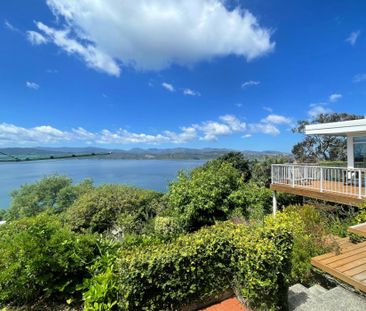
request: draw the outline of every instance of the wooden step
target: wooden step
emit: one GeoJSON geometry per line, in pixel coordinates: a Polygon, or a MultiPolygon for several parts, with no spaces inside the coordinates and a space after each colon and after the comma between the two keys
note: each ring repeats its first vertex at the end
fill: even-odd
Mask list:
{"type": "Polygon", "coordinates": [[[360,223],[362,224],[355,225],[348,228],[349,233],[350,232],[361,236],[366,237],[366,223],[360,223]]]}

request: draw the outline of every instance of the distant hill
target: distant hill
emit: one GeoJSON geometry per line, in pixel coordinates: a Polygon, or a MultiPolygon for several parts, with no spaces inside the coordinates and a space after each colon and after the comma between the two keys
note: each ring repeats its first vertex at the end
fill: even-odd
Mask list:
{"type": "MultiPolygon", "coordinates": [[[[176,148],[166,149],[152,148],[148,149],[134,148],[129,150],[113,149],[109,149],[94,147],[59,147],[55,148],[49,147],[36,147],[34,148],[0,148],[0,161],[4,161],[11,160],[11,156],[23,159],[35,159],[38,157],[60,157],[69,155],[90,154],[96,154],[93,158],[106,159],[174,159],[178,160],[183,159],[187,160],[192,159],[203,160],[216,158],[230,151],[235,151],[235,150],[216,148],[205,148],[201,149],[185,148],[176,148]],[[108,153],[111,152],[111,154],[105,155],[98,155],[98,153],[108,153]]],[[[290,154],[276,151],[264,151],[260,152],[256,151],[244,150],[243,153],[250,159],[262,159],[267,156],[281,156],[290,157],[290,154]]]]}

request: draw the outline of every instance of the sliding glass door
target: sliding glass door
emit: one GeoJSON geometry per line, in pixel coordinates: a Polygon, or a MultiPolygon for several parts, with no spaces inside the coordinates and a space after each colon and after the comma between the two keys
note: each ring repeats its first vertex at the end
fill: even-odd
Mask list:
{"type": "Polygon", "coordinates": [[[366,168],[366,136],[361,136],[363,137],[354,137],[354,163],[356,168],[366,168]]]}

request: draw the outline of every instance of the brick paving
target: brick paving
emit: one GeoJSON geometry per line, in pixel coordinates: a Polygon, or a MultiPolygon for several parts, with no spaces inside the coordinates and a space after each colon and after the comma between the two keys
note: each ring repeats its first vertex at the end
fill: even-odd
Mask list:
{"type": "Polygon", "coordinates": [[[217,304],[211,306],[207,308],[200,310],[203,311],[247,311],[247,309],[243,307],[240,303],[237,298],[233,297],[228,299],[227,299],[217,304]]]}

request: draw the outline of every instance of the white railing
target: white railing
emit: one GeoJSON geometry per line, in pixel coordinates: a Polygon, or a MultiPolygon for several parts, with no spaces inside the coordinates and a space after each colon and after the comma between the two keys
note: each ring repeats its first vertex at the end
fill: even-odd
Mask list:
{"type": "Polygon", "coordinates": [[[310,189],[322,192],[329,192],[342,194],[364,198],[366,197],[366,169],[321,166],[310,164],[273,164],[271,171],[272,184],[278,184],[287,185],[294,188],[296,187],[310,189]]]}

